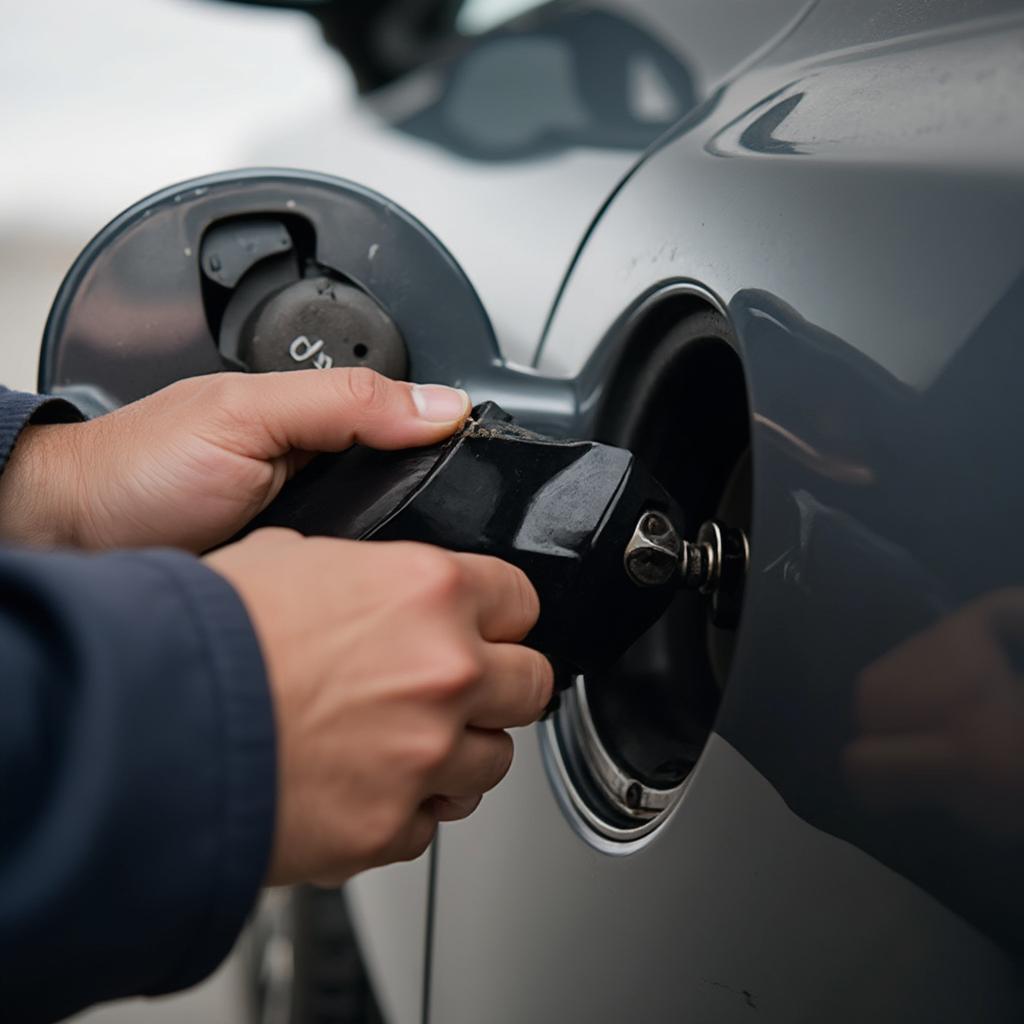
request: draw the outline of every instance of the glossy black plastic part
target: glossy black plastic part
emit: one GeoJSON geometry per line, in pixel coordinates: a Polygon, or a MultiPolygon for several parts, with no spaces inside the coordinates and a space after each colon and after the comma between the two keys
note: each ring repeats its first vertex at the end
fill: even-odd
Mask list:
{"type": "Polygon", "coordinates": [[[673,500],[627,450],[593,442],[554,439],[520,428],[498,405],[489,402],[477,407],[464,428],[449,441],[427,448],[384,453],[356,447],[338,455],[320,456],[293,480],[249,528],[270,525],[291,527],[307,535],[327,535],[356,539],[415,540],[459,551],[495,555],[523,569],[539,592],[541,617],[527,641],[555,661],[562,684],[574,673],[596,670],[611,664],[662,615],[676,592],[676,580],[659,587],[637,587],[626,574],[622,555],[639,518],[646,511],[658,509],[678,524],[682,515],[673,500]]]}

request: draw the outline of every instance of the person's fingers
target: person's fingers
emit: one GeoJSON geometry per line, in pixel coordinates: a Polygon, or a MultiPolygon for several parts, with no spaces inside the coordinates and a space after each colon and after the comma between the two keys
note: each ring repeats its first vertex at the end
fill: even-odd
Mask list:
{"type": "Polygon", "coordinates": [[[984,681],[999,673],[1002,659],[991,638],[973,616],[954,615],[904,642],[863,670],[857,682],[856,711],[858,725],[864,732],[877,733],[921,732],[942,727],[943,723],[956,719],[966,705],[972,703],[984,681]]]}
{"type": "MultiPolygon", "coordinates": [[[[359,865],[357,870],[402,861],[412,860],[421,855],[429,846],[435,835],[439,819],[433,800],[427,799],[417,808],[387,846],[378,852],[371,862],[359,865]]],[[[326,888],[336,888],[346,883],[353,873],[351,864],[342,862],[335,871],[322,872],[310,880],[313,884],[326,888]]]]}
{"type": "Polygon", "coordinates": [[[537,651],[513,643],[493,643],[485,645],[485,682],[474,691],[472,704],[469,709],[468,725],[484,729],[504,729],[531,724],[539,718],[550,701],[553,685],[554,674],[550,661],[537,651]]]}
{"type": "Polygon", "coordinates": [[[1024,587],[1009,587],[991,592],[974,602],[975,612],[988,623],[992,632],[1004,647],[1016,651],[1024,640],[1024,587]]]}
{"type": "Polygon", "coordinates": [[[510,564],[492,556],[462,553],[454,556],[463,570],[471,593],[476,603],[478,627],[484,640],[516,642],[523,639],[536,623],[540,610],[538,595],[524,572],[510,564]]]}
{"type": "Polygon", "coordinates": [[[425,801],[416,811],[380,863],[413,860],[426,851],[433,839],[437,829],[438,818],[431,801],[425,801]]]}
{"type": "Polygon", "coordinates": [[[911,802],[935,802],[943,800],[950,786],[958,777],[960,760],[957,749],[947,736],[939,734],[900,736],[869,736],[858,739],[849,744],[843,754],[845,773],[850,786],[865,802],[878,807],[898,806],[911,802]]]}
{"type": "Polygon", "coordinates": [[[427,794],[459,798],[475,797],[491,789],[501,781],[511,765],[514,747],[512,738],[505,732],[467,728],[460,737],[454,750],[441,767],[431,774],[426,784],[427,794]]]}
{"type": "Polygon", "coordinates": [[[426,445],[447,437],[464,422],[471,409],[469,397],[464,391],[440,385],[421,385],[391,380],[364,367],[227,376],[232,379],[220,382],[219,399],[234,441],[245,444],[245,455],[264,459],[277,458],[292,449],[332,452],[343,450],[356,443],[385,450],[426,445]]]}
{"type": "Polygon", "coordinates": [[[479,805],[482,799],[481,794],[471,797],[455,797],[435,796],[429,799],[428,803],[432,814],[437,822],[451,822],[461,820],[473,813],[479,805]]]}

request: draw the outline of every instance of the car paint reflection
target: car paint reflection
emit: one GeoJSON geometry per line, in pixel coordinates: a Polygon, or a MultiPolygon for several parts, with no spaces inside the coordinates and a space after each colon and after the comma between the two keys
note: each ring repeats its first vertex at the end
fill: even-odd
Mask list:
{"type": "MultiPolygon", "coordinates": [[[[692,73],[683,59],[631,21],[607,11],[583,9],[521,19],[476,41],[473,46],[425,72],[421,80],[434,82],[433,89],[419,88],[422,106],[392,119],[393,126],[470,160],[507,161],[540,157],[576,147],[641,150],[696,105],[697,95],[692,73]]],[[[373,101],[378,111],[387,117],[389,97],[386,88],[373,101]]],[[[415,78],[400,85],[405,100],[416,93],[415,78]]]]}
{"type": "Polygon", "coordinates": [[[930,385],[912,388],[769,293],[749,291],[737,295],[741,329],[755,348],[785,360],[789,372],[755,393],[755,493],[759,494],[753,541],[760,560],[745,617],[752,631],[743,642],[760,652],[759,669],[727,690],[718,730],[754,761],[801,817],[853,843],[914,881],[1009,948],[1020,949],[1024,899],[1015,875],[1024,847],[1024,604],[1020,482],[1004,446],[1015,430],[1013,393],[1024,369],[1024,356],[1016,342],[1015,313],[1024,301],[1024,280],[1016,281],[930,385]],[[836,461],[865,468],[860,476],[833,472],[836,461]]]}

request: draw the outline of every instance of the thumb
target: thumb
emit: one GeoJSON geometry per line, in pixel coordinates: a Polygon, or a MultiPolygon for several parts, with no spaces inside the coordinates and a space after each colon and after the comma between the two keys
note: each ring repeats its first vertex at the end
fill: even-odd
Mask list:
{"type": "Polygon", "coordinates": [[[310,451],[341,451],[356,443],[386,450],[434,443],[450,435],[466,420],[471,408],[469,396],[463,390],[435,384],[423,385],[391,380],[369,369],[361,368],[315,369],[240,376],[237,381],[246,393],[241,399],[252,412],[252,426],[262,430],[245,429],[247,416],[238,417],[237,409],[230,419],[243,429],[245,453],[259,458],[275,458],[295,449],[310,451]]]}

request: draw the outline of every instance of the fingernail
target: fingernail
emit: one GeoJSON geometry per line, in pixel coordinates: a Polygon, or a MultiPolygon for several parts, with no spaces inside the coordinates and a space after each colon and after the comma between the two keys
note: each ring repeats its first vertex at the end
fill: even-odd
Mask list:
{"type": "Polygon", "coordinates": [[[462,419],[468,413],[470,401],[467,393],[463,390],[435,384],[413,385],[411,392],[413,400],[420,417],[430,422],[445,423],[462,419]]]}

